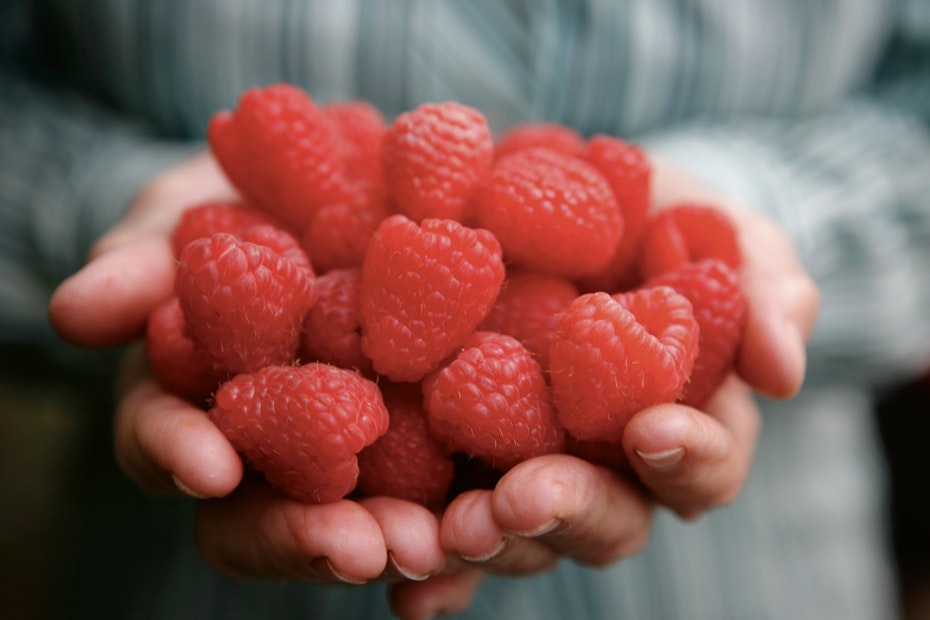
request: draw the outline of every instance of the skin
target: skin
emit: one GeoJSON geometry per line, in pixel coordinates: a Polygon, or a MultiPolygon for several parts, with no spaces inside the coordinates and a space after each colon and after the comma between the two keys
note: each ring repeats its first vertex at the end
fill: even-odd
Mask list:
{"type": "MultiPolygon", "coordinates": [[[[685,200],[711,202],[726,210],[737,223],[746,261],[740,277],[748,302],[747,325],[735,372],[702,411],[675,404],[653,406],[635,415],[624,432],[623,447],[639,483],[565,454],[534,458],[511,469],[492,490],[466,491],[439,515],[405,501],[381,497],[319,505],[300,505],[244,478],[241,458],[201,411],[162,391],[148,373],[140,344],[132,348],[122,375],[114,435],[115,456],[124,472],[149,494],[181,493],[200,499],[195,532],[202,555],[218,570],[241,577],[358,584],[376,581],[390,582],[390,604],[399,617],[415,619],[466,609],[485,574],[529,575],[549,570],[565,556],[585,565],[603,566],[636,554],[648,544],[653,508],[662,504],[689,520],[735,500],[749,473],[761,423],[751,392],[787,399],[800,389],[804,376],[805,346],[818,311],[818,291],[801,266],[790,242],[774,223],[701,185],[670,161],[654,160],[654,209],[685,200]]],[[[83,268],[60,285],[49,303],[49,321],[64,339],[85,347],[108,347],[140,340],[149,311],[171,294],[174,269],[168,242],[169,231],[183,209],[203,200],[235,197],[213,160],[204,153],[159,176],[141,191],[124,220],[97,242],[83,268]]]]}

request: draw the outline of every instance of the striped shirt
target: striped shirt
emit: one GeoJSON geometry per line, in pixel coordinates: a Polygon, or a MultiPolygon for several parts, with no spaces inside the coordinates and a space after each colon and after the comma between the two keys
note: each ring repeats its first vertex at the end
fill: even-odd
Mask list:
{"type": "MultiPolygon", "coordinates": [[[[144,180],[201,147],[206,120],[251,86],[285,80],[303,86],[319,101],[359,98],[375,102],[389,118],[424,101],[455,100],[482,109],[495,131],[533,119],[570,124],[586,135],[609,132],[675,157],[704,179],[776,218],[796,242],[805,265],[823,289],[823,309],[810,349],[809,380],[800,397],[788,403],[765,403],[766,423],[753,476],[737,503],[689,525],[660,512],[652,544],[641,556],[605,570],[585,570],[569,563],[534,580],[493,580],[483,589],[467,617],[803,619],[892,617],[889,574],[881,521],[882,465],[870,419],[870,389],[930,366],[930,99],[930,2],[921,0],[296,0],[8,0],[0,10],[0,342],[55,342],[45,321],[44,307],[55,284],[79,267],[92,240],[116,221],[144,180]]],[[[107,604],[138,603],[159,617],[234,618],[239,610],[304,608],[312,618],[385,617],[384,596],[375,589],[345,590],[275,584],[235,585],[205,569],[191,547],[182,546],[158,582],[139,587],[159,600],[134,601],[132,585],[107,604]]]]}

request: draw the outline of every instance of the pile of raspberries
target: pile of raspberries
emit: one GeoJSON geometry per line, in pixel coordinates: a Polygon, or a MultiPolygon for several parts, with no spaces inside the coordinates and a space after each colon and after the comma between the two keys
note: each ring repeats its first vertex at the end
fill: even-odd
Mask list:
{"type": "Polygon", "coordinates": [[[585,138],[564,125],[539,122],[515,126],[495,138],[481,112],[454,102],[424,104],[388,122],[370,103],[355,100],[319,104],[300,88],[282,83],[244,91],[234,110],[215,113],[207,127],[209,148],[241,199],[189,205],[175,226],[171,240],[176,259],[175,294],[150,315],[145,343],[153,372],[165,390],[201,407],[251,467],[285,495],[305,503],[331,502],[347,496],[389,495],[439,510],[460,490],[488,484],[521,461],[544,454],[566,453],[621,470],[626,462],[620,442],[626,422],[640,410],[658,403],[704,404],[731,370],[744,326],[745,302],[737,274],[742,259],[733,223],[712,205],[689,203],[649,212],[652,167],[642,149],[606,134],[585,138]]]}

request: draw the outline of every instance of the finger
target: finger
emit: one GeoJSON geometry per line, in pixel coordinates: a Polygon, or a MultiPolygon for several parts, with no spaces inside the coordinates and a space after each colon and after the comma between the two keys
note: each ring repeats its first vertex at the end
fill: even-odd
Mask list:
{"type": "Polygon", "coordinates": [[[818,289],[803,267],[792,243],[785,233],[771,218],[742,204],[696,178],[673,160],[653,154],[652,209],[662,209],[684,202],[697,202],[715,205],[728,214],[735,222],[744,260],[741,272],[742,286],[747,299],[747,312],[744,338],[737,359],[738,373],[758,392],[776,398],[792,397],[802,386],[806,363],[805,345],[813,328],[820,302],[818,289]]]}
{"type": "Polygon", "coordinates": [[[440,539],[444,548],[471,565],[479,565],[484,570],[500,574],[519,575],[535,574],[549,569],[558,562],[559,556],[555,551],[533,538],[510,534],[504,531],[494,518],[492,504],[492,492],[485,490],[472,490],[461,494],[454,499],[445,510],[441,525],[440,539]]]}
{"type": "Polygon", "coordinates": [[[371,513],[381,528],[388,554],[388,576],[416,581],[422,581],[441,572],[446,566],[446,554],[439,542],[439,522],[436,516],[423,506],[410,502],[387,497],[370,497],[358,502],[371,513]]]}
{"type": "Polygon", "coordinates": [[[391,609],[399,617],[405,620],[418,620],[459,613],[468,608],[481,582],[484,573],[478,569],[463,569],[452,573],[436,575],[422,582],[404,582],[392,586],[389,593],[391,609]]]}
{"type": "Polygon", "coordinates": [[[753,215],[745,215],[744,236],[753,241],[744,243],[744,264],[741,275],[742,288],[747,300],[747,313],[743,340],[737,358],[737,368],[741,376],[760,393],[777,398],[786,398],[794,395],[801,387],[806,369],[806,344],[811,335],[819,308],[820,298],[818,288],[804,270],[788,240],[774,224],[765,218],[753,215]]]}
{"type": "Polygon", "coordinates": [[[132,385],[121,400],[117,409],[114,434],[116,459],[124,472],[148,493],[157,494],[181,491],[190,496],[201,498],[225,496],[233,491],[241,480],[243,473],[242,461],[235,450],[205,413],[183,400],[164,392],[152,378],[146,378],[132,385]]]}
{"type": "Polygon", "coordinates": [[[561,555],[568,555],[583,564],[599,566],[638,553],[649,539],[652,505],[640,490],[607,469],[567,455],[549,455],[531,459],[520,464],[503,476],[493,493],[491,510],[495,521],[503,532],[512,537],[527,537],[544,544],[561,555]]]}
{"type": "Polygon", "coordinates": [[[207,153],[200,153],[155,179],[142,190],[125,218],[93,246],[87,266],[61,283],[51,298],[48,311],[50,323],[63,339],[81,346],[100,347],[120,345],[141,335],[148,315],[152,308],[171,294],[175,272],[175,265],[170,246],[169,233],[183,210],[206,200],[232,199],[237,195],[223,175],[214,159],[207,153]]]}
{"type": "Polygon", "coordinates": [[[286,498],[269,487],[257,484],[244,486],[228,497],[199,502],[195,532],[198,547],[209,564],[224,573],[241,578],[277,579],[360,584],[378,578],[386,568],[387,554],[381,528],[370,512],[357,503],[347,500],[323,504],[305,504],[286,498]]]}
{"type": "Polygon", "coordinates": [[[761,424],[760,415],[747,387],[732,376],[707,405],[708,414],[686,406],[671,404],[658,405],[642,411],[632,418],[624,430],[623,445],[629,460],[642,483],[650,489],[658,502],[672,509],[685,518],[692,518],[709,509],[729,503],[738,495],[749,473],[761,424]]]}
{"type": "Polygon", "coordinates": [[[176,267],[166,238],[149,238],[134,245],[118,247],[99,256],[61,284],[51,298],[48,311],[51,324],[58,334],[65,340],[81,346],[103,347],[120,345],[142,336],[150,311],[172,294],[176,267]]]}

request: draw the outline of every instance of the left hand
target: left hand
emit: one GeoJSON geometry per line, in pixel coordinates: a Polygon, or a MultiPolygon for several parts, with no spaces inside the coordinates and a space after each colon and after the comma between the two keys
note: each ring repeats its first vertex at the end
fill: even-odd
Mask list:
{"type": "MultiPolygon", "coordinates": [[[[745,261],[739,275],[747,301],[746,326],[733,373],[701,411],[679,404],[662,404],[645,409],[634,416],[625,429],[622,444],[637,479],[624,478],[611,471],[565,455],[543,456],[521,463],[506,474],[493,490],[470,491],[456,498],[444,513],[441,529],[442,544],[463,565],[491,573],[523,575],[549,570],[564,556],[585,565],[602,566],[636,554],[648,543],[652,513],[657,506],[668,508],[687,520],[735,500],[750,473],[761,423],[753,392],[776,398],[790,398],[801,388],[805,371],[805,349],[819,306],[819,291],[801,265],[789,239],[773,221],[711,190],[672,162],[655,159],[653,209],[662,209],[686,200],[718,205],[732,218],[738,229],[745,261]]],[[[398,600],[413,600],[430,582],[400,584],[394,591],[398,600]]]]}

